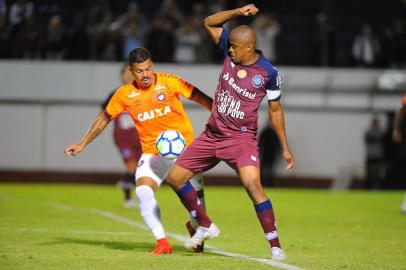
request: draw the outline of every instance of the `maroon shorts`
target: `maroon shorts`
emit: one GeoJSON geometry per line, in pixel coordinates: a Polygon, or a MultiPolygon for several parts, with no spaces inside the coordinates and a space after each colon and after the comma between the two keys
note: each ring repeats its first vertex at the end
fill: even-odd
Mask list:
{"type": "Polygon", "coordinates": [[[239,136],[223,138],[219,138],[209,131],[206,130],[193,142],[177,160],[176,164],[193,172],[196,173],[202,172],[210,169],[216,165],[221,161],[225,162],[236,171],[241,168],[247,166],[254,166],[259,167],[259,163],[257,139],[254,135],[244,134],[243,136],[239,136]]]}
{"type": "Polygon", "coordinates": [[[140,144],[138,143],[133,142],[129,141],[122,141],[120,142],[116,142],[116,145],[124,162],[126,162],[132,160],[138,161],[142,153],[142,150],[140,144]]]}

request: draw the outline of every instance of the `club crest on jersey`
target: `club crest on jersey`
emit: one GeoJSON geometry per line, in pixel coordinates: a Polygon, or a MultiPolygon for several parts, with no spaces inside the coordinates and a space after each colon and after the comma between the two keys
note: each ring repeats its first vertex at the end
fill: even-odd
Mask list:
{"type": "Polygon", "coordinates": [[[157,96],[156,95],[158,101],[163,102],[166,98],[165,94],[163,93],[158,93],[157,96]]]}
{"type": "Polygon", "coordinates": [[[252,84],[255,88],[259,88],[262,87],[265,81],[263,77],[260,75],[255,75],[252,79],[252,84]]]}
{"type": "Polygon", "coordinates": [[[246,70],[241,69],[241,71],[240,69],[237,73],[237,76],[241,79],[245,78],[247,75],[247,74],[246,70]]]}

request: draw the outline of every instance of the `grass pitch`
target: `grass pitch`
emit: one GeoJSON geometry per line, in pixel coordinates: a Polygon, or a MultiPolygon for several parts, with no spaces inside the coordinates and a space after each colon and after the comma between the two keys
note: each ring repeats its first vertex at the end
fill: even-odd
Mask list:
{"type": "MultiPolygon", "coordinates": [[[[140,226],[142,221],[137,210],[129,210],[122,207],[121,192],[114,187],[92,185],[26,184],[12,185],[0,184],[0,269],[186,269],[201,270],[218,269],[281,269],[275,266],[240,258],[235,258],[209,251],[202,254],[196,254],[183,248],[183,243],[175,238],[176,235],[187,235],[184,225],[188,215],[174,193],[166,185],[157,191],[157,198],[161,207],[163,222],[175,250],[174,254],[163,256],[150,256],[149,251],[154,248],[154,239],[149,231],[140,226]]],[[[275,209],[281,242],[289,256],[283,267],[287,269],[370,269],[406,269],[406,216],[399,213],[400,204],[404,197],[404,192],[336,192],[307,190],[267,189],[275,209]]],[[[270,258],[269,249],[251,203],[241,187],[231,188],[208,187],[206,191],[206,199],[210,215],[222,231],[221,236],[206,243],[224,251],[246,255],[253,258],[270,258]]]]}

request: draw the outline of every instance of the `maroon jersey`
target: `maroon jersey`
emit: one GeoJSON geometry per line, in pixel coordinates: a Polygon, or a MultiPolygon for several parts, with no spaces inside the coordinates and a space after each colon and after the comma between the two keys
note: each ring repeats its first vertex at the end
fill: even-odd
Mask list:
{"type": "Polygon", "coordinates": [[[228,55],[228,33],[224,28],[219,41],[219,45],[225,57],[223,68],[219,78],[219,83],[215,93],[214,101],[211,115],[208,121],[207,128],[219,135],[230,136],[246,134],[256,135],[258,124],[258,109],[263,98],[266,94],[269,101],[278,101],[281,97],[281,79],[279,73],[263,55],[261,51],[257,51],[259,58],[255,63],[248,65],[235,64],[228,55]]]}
{"type": "MultiPolygon", "coordinates": [[[[130,116],[127,112],[125,112],[120,115],[114,120],[114,129],[113,136],[114,140],[117,145],[122,143],[129,142],[133,142],[139,144],[139,137],[133,121],[130,116]]],[[[105,109],[108,103],[113,95],[115,91],[113,91],[106,99],[102,104],[102,109],[105,109]]]]}

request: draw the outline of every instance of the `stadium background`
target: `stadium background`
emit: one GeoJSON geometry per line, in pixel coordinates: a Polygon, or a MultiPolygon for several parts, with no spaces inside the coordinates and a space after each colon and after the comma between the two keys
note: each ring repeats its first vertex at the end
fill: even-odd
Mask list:
{"type": "MultiPolygon", "coordinates": [[[[156,55],[156,69],[181,75],[209,94],[213,95],[220,67],[218,53],[201,31],[200,20],[215,9],[240,7],[245,1],[102,1],[20,1],[32,13],[20,17],[21,21],[11,19],[17,14],[11,12],[16,1],[0,1],[1,26],[0,39],[0,137],[0,181],[53,181],[114,183],[123,169],[117,151],[114,147],[108,130],[80,156],[70,160],[63,155],[63,148],[68,144],[79,140],[98,111],[100,102],[110,90],[118,86],[118,70],[125,58],[125,50],[132,45],[142,45],[151,50],[153,57],[163,50],[167,53],[156,55]],[[182,33],[184,24],[191,24],[199,35],[200,42],[184,47],[178,33],[182,33]],[[60,46],[52,47],[48,39],[51,34],[49,23],[58,14],[62,28],[60,46]],[[192,50],[193,58],[181,58],[182,50],[192,50]]],[[[386,134],[391,134],[391,122],[387,120],[401,105],[401,96],[406,88],[405,67],[405,46],[399,52],[393,49],[405,45],[406,2],[401,0],[389,1],[280,1],[274,1],[254,1],[265,15],[278,23],[279,32],[275,40],[275,64],[280,70],[284,79],[283,102],[285,107],[287,134],[297,162],[297,168],[290,175],[283,171],[283,163],[278,163],[274,186],[341,187],[365,187],[365,158],[366,148],[364,136],[374,115],[382,120],[386,134]],[[352,56],[353,43],[364,22],[369,24],[379,44],[374,63],[361,63],[352,56]],[[395,24],[404,26],[394,39],[395,24]]],[[[234,172],[223,164],[207,173],[208,183],[238,184],[234,172]]],[[[203,128],[209,114],[186,100],[186,106],[198,135],[203,128]]],[[[395,188],[405,186],[399,172],[394,172],[380,187],[395,188]]],[[[261,108],[259,128],[263,128],[268,118],[265,101],[261,108]]],[[[252,17],[234,23],[253,23],[252,17]]],[[[390,175],[391,163],[385,170],[390,175]]],[[[396,152],[388,152],[387,156],[393,156],[396,152]]]]}

